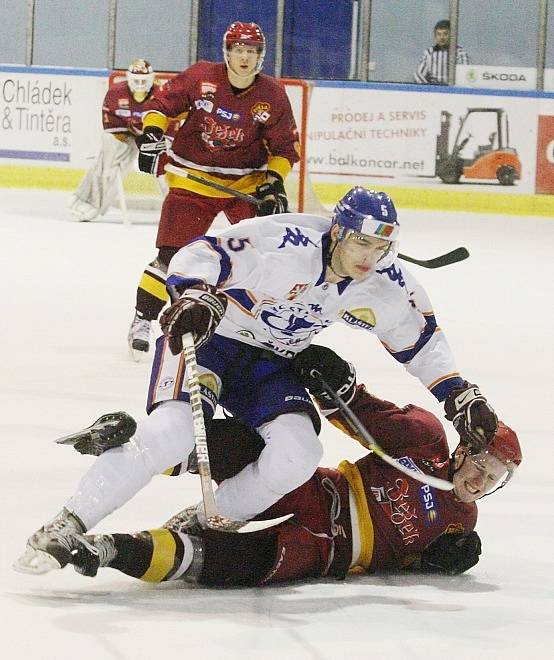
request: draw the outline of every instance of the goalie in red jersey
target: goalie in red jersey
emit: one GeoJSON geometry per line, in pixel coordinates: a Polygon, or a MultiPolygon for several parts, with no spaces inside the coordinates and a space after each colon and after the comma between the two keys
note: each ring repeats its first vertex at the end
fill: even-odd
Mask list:
{"type": "MultiPolygon", "coordinates": [[[[58,546],[55,559],[61,567],[72,563],[78,572],[92,576],[102,567],[114,568],[136,578],[154,582],[183,580],[211,586],[252,586],[317,577],[344,578],[354,567],[370,573],[382,571],[413,571],[457,575],[478,563],[482,543],[474,529],[477,518],[477,500],[506,485],[523,458],[516,433],[502,423],[483,450],[461,442],[450,456],[443,425],[433,414],[412,404],[402,408],[368,393],[363,385],[357,386],[353,367],[328,348],[312,345],[294,358],[296,371],[330,421],[365,446],[364,439],[349,428],[347,419],[336,408],[317,374],[322,375],[383,449],[411,471],[452,481],[454,489],[447,491],[423,484],[370,453],[354,463],[343,461],[337,469],[319,468],[307,482],[287,495],[258,517],[265,519],[293,513],[294,517],[280,525],[250,534],[205,530],[195,517],[196,506],[185,509],[159,528],[132,534],[81,535],[70,551],[58,546]]],[[[228,479],[258,457],[265,444],[260,436],[234,418],[213,420],[207,434],[212,474],[217,481],[228,479]]],[[[74,437],[78,451],[97,454],[131,437],[135,429],[119,423],[101,437],[108,426],[97,423],[74,437]]],[[[194,470],[194,466],[176,466],[170,474],[194,470]]],[[[20,570],[37,573],[23,565],[20,570]]]]}
{"type": "Polygon", "coordinates": [[[167,267],[172,256],[185,244],[208,231],[217,214],[223,212],[232,224],[254,216],[289,211],[283,181],[299,158],[298,133],[289,100],[282,84],[261,72],[266,49],[265,37],[260,27],[253,23],[233,22],[223,37],[224,62],[197,62],[172,80],[144,106],[143,133],[137,140],[139,147],[139,168],[154,175],[162,173],[167,162],[204,179],[247,193],[255,194],[262,202],[259,207],[208,186],[170,173],[166,174],[169,192],[163,204],[156,242],[158,255],[145,269],[137,289],[136,312],[128,336],[132,356],[138,360],[149,350],[151,321],[157,319],[168,298],[165,286],[167,267]],[[168,150],[165,135],[171,118],[180,118],[181,124],[168,150]]]}
{"type": "Polygon", "coordinates": [[[134,140],[142,133],[142,116],[145,104],[151,96],[155,86],[155,74],[150,63],[143,59],[137,59],[131,64],[126,72],[126,80],[115,84],[106,93],[102,107],[102,120],[103,126],[102,147],[94,165],[88,172],[73,196],[70,210],[73,217],[79,221],[89,221],[100,215],[104,215],[115,200],[118,190],[118,177],[123,178],[130,170],[136,161],[138,151],[134,140]]]}

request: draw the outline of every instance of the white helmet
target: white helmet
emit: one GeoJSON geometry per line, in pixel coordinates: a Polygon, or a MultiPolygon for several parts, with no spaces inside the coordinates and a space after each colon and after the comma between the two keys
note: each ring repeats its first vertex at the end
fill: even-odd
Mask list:
{"type": "Polygon", "coordinates": [[[138,59],[133,61],[126,72],[127,83],[130,90],[137,100],[144,100],[150,91],[154,83],[155,75],[153,68],[149,62],[143,59],[138,59]]]}

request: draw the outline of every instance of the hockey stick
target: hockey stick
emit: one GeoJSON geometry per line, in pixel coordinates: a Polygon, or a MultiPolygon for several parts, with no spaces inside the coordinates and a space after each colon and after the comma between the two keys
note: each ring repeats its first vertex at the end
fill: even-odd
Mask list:
{"type": "Polygon", "coordinates": [[[420,482],[434,487],[440,490],[449,491],[453,489],[454,485],[449,481],[434,477],[405,466],[397,460],[386,454],[367,430],[352,410],[342,400],[323,377],[319,371],[312,369],[310,375],[319,379],[328,394],[338,406],[347,420],[352,430],[363,437],[371,451],[382,460],[412,478],[420,482]]]}
{"type": "Polygon", "coordinates": [[[187,171],[168,163],[165,167],[165,171],[201,184],[231,195],[248,202],[258,207],[263,202],[254,196],[234,189],[210,180],[202,178],[187,171]]]}
{"type": "Polygon", "coordinates": [[[194,436],[198,467],[201,483],[204,511],[206,519],[205,525],[211,529],[221,531],[245,533],[257,531],[277,525],[293,516],[293,513],[275,519],[245,522],[226,518],[218,514],[212,482],[204,418],[194,340],[191,333],[186,333],[182,338],[184,356],[192,411],[194,436]]]}
{"type": "Polygon", "coordinates": [[[398,257],[403,260],[426,268],[433,269],[438,268],[462,261],[469,257],[469,251],[464,247],[459,247],[449,252],[440,256],[427,260],[419,260],[403,254],[398,254],[398,257]]]}
{"type": "MultiPolygon", "coordinates": [[[[165,171],[215,189],[241,199],[259,207],[262,202],[254,196],[195,175],[181,168],[168,163],[165,167],[165,171]]],[[[404,254],[399,254],[398,257],[403,260],[416,264],[423,267],[433,269],[456,263],[465,259],[470,255],[465,247],[460,247],[448,253],[428,260],[419,260],[404,254]]]]}

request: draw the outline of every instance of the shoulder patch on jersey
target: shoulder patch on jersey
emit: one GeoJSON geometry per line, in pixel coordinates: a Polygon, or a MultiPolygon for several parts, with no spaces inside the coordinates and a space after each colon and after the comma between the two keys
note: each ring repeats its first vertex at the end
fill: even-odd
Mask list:
{"type": "Polygon", "coordinates": [[[341,310],[339,313],[341,318],[347,323],[356,327],[370,330],[374,328],[377,322],[375,314],[371,308],[356,308],[351,310],[341,310]]]}

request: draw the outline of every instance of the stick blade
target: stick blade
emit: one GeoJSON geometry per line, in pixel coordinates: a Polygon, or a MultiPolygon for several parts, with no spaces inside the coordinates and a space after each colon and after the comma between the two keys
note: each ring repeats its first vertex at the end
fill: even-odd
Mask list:
{"type": "Polygon", "coordinates": [[[277,518],[257,521],[251,521],[247,523],[242,527],[238,531],[238,533],[249,533],[263,530],[281,524],[295,515],[291,513],[277,518]]]}
{"type": "Polygon", "coordinates": [[[294,514],[291,513],[277,518],[262,520],[255,520],[246,522],[230,519],[219,515],[208,517],[206,521],[200,522],[201,526],[207,528],[218,531],[233,533],[251,533],[267,529],[280,524],[291,518],[294,514]]]}

